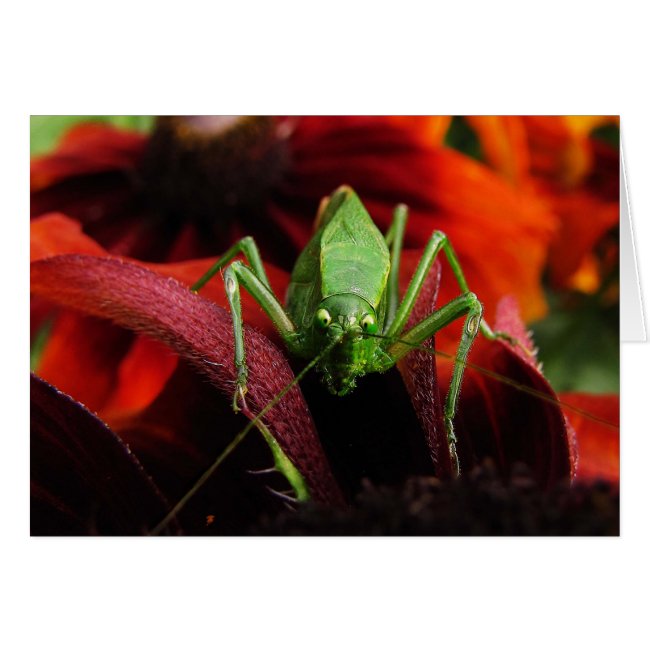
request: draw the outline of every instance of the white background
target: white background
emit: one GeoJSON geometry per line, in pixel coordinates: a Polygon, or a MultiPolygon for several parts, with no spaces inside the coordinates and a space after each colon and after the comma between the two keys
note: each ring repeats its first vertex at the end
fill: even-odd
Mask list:
{"type": "Polygon", "coordinates": [[[29,114],[363,113],[428,114],[500,113],[621,114],[642,285],[650,291],[648,256],[650,249],[650,103],[648,99],[648,23],[637,2],[466,2],[441,5],[405,1],[362,4],[346,1],[319,6],[297,2],[219,4],[114,2],[96,7],[87,2],[25,3],[2,10],[2,79],[2,256],[3,335],[2,410],[2,631],[5,648],[254,648],[440,648],[480,646],[506,648],[648,648],[647,608],[634,585],[648,592],[648,461],[650,457],[647,406],[648,344],[625,344],[622,349],[622,538],[610,539],[29,539],[28,388],[26,366],[28,342],[28,160],[29,114]]]}

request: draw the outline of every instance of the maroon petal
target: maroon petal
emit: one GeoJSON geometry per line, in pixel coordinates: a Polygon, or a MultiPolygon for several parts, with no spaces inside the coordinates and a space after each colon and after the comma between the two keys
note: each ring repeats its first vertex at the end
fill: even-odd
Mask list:
{"type": "MultiPolygon", "coordinates": [[[[463,380],[457,415],[454,421],[461,471],[468,471],[487,458],[492,458],[504,476],[508,476],[516,463],[520,462],[530,467],[540,484],[544,485],[575,476],[576,456],[574,434],[563,413],[555,393],[540,371],[529,336],[519,316],[515,299],[507,298],[499,302],[493,328],[507,333],[521,341],[528,351],[511,345],[502,340],[490,341],[479,335],[470,353],[463,380]]],[[[442,417],[442,399],[446,394],[451,377],[452,364],[446,355],[454,354],[456,350],[443,350],[436,360],[428,353],[415,351],[408,355],[400,368],[425,434],[438,476],[450,477],[451,466],[442,417]]],[[[410,324],[417,322],[433,311],[440,271],[434,271],[430,276],[412,314],[410,324]]]]}
{"type": "MultiPolygon", "coordinates": [[[[516,462],[529,466],[540,485],[549,486],[556,482],[574,477],[577,459],[575,435],[563,412],[557,396],[542,374],[534,354],[532,342],[519,316],[515,299],[508,297],[499,302],[493,328],[510,334],[527,347],[528,352],[518,346],[514,347],[502,340],[489,341],[479,335],[470,355],[470,366],[465,373],[457,420],[457,432],[460,442],[459,452],[462,466],[471,468],[487,456],[493,458],[504,475],[508,475],[516,462]],[[479,368],[506,378],[506,382],[478,370],[479,368]]],[[[449,379],[448,364],[444,364],[446,369],[443,382],[449,379]]]]}
{"type": "MultiPolygon", "coordinates": [[[[80,404],[32,374],[31,381],[31,535],[130,534],[143,534],[165,515],[169,506],[135,457],[118,436],[80,404]]],[[[173,521],[170,531],[178,531],[177,525],[173,521]]]]}
{"type": "MultiPolygon", "coordinates": [[[[181,360],[176,370],[156,399],[146,408],[116,423],[114,429],[133,451],[171,504],[177,503],[193,485],[196,480],[232,440],[243,427],[243,418],[233,412],[230,401],[222,399],[216,388],[187,363],[181,360]]],[[[273,516],[286,509],[285,503],[272,494],[269,488],[283,491],[288,485],[278,473],[255,474],[251,471],[265,469],[271,465],[269,449],[262,436],[253,434],[246,438],[177,515],[185,535],[246,535],[261,516],[273,516]]]]}
{"type": "Polygon", "coordinates": [[[603,480],[615,484],[619,484],[620,474],[620,399],[618,395],[610,394],[597,394],[565,393],[560,396],[562,403],[568,407],[567,416],[576,433],[578,450],[577,481],[586,481],[603,480]]]}
{"type": "MultiPolygon", "coordinates": [[[[112,320],[122,326],[146,334],[167,344],[183,357],[191,361],[228,398],[232,397],[235,379],[232,326],[229,313],[170,278],[166,278],[141,267],[116,260],[79,255],[65,255],[32,263],[31,290],[38,295],[46,295],[52,301],[112,320]]],[[[269,412],[264,419],[271,432],[305,478],[313,497],[318,500],[333,503],[342,503],[342,496],[333,478],[300,389],[294,386],[269,412]]],[[[284,356],[266,337],[248,326],[245,333],[249,373],[247,402],[253,412],[258,412],[295,378],[284,356]]]]}
{"type": "MultiPolygon", "coordinates": [[[[436,360],[434,352],[436,340],[432,337],[425,343],[425,347],[430,348],[432,353],[414,349],[399,365],[399,369],[412,401],[413,407],[423,430],[428,448],[438,477],[447,479],[453,477],[453,467],[443,417],[442,405],[438,383],[436,360]]],[[[419,296],[415,307],[407,324],[407,329],[413,326],[434,311],[441,277],[441,264],[436,262],[429,274],[419,296]]]]}

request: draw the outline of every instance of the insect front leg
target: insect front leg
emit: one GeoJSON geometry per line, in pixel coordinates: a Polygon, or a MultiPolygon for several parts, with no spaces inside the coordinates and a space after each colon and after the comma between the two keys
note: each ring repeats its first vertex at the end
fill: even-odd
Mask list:
{"type": "Polygon", "coordinates": [[[230,247],[190,289],[197,292],[238,255],[242,254],[250,264],[250,268],[237,261],[232,263],[224,273],[226,292],[232,315],[235,344],[235,365],[237,372],[237,386],[233,401],[233,409],[239,411],[239,401],[244,401],[248,371],[245,359],[245,355],[239,283],[241,282],[248,291],[266,312],[278,330],[291,352],[295,353],[299,347],[295,327],[272,290],[257,246],[253,238],[249,236],[243,238],[230,247]]]}
{"type": "Polygon", "coordinates": [[[389,346],[386,352],[396,363],[412,350],[414,345],[419,345],[434,335],[439,331],[462,316],[466,316],[463,331],[455,359],[451,380],[444,407],[444,420],[451,457],[457,474],[460,470],[456,447],[456,438],[454,432],[453,422],[457,409],[463,374],[469,352],[473,342],[479,330],[483,308],[476,295],[468,292],[446,304],[402,335],[399,341],[389,346]]]}
{"type": "MultiPolygon", "coordinates": [[[[443,252],[453,272],[462,293],[469,294],[470,290],[457,256],[447,236],[442,231],[435,231],[431,237],[424,251],[407,289],[403,300],[398,309],[392,322],[388,321],[387,336],[396,336],[404,328],[428,273],[439,253],[443,252]]],[[[487,338],[491,340],[499,338],[503,339],[514,345],[519,345],[528,353],[528,349],[507,333],[498,331],[493,331],[485,321],[481,318],[479,326],[481,333],[487,338]]]]}
{"type": "Polygon", "coordinates": [[[247,390],[247,383],[248,371],[245,352],[243,322],[241,311],[240,283],[263,309],[269,317],[292,353],[299,354],[301,346],[295,326],[270,288],[255,274],[253,270],[236,260],[225,270],[224,277],[227,298],[230,306],[232,316],[235,348],[235,366],[237,373],[235,394],[233,400],[233,407],[235,411],[240,411],[238,401],[243,400],[247,390]]]}

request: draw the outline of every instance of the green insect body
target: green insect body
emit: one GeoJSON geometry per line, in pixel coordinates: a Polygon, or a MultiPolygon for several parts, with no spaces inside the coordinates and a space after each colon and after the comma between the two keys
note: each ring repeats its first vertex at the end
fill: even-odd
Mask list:
{"type": "Polygon", "coordinates": [[[312,358],[328,343],[337,338],[341,341],[321,361],[318,367],[329,390],[343,396],[355,387],[355,378],[369,372],[381,370],[392,365],[378,344],[380,340],[364,336],[364,332],[374,334],[383,329],[386,303],[383,299],[390,268],[390,255],[385,240],[354,193],[340,192],[327,206],[322,214],[317,232],[296,262],[287,293],[287,311],[294,323],[299,323],[304,337],[296,353],[305,358],[312,358]]]}
{"type": "Polygon", "coordinates": [[[237,376],[237,386],[232,405],[238,411],[240,401],[245,399],[247,374],[240,300],[240,285],[246,289],[265,311],[276,327],[292,354],[310,360],[321,356],[317,366],[330,392],[343,396],[354,388],[358,377],[371,372],[383,372],[452,321],[465,316],[465,322],[445,403],[444,415],[451,456],[458,468],[453,425],[466,358],[479,329],[489,338],[506,335],[492,332],[482,319],[482,307],[476,296],[470,292],[455,254],[445,235],[439,231],[433,232],[401,303],[398,293],[398,278],[401,252],[408,211],[404,205],[396,206],[392,225],[385,236],[380,232],[357,196],[349,187],[342,186],[320,205],[314,236],[300,255],[294,267],[284,307],[273,293],[257,248],[252,238],[246,237],[230,248],[192,288],[197,291],[220,270],[226,267],[224,281],[233,319],[237,376]],[[461,294],[407,331],[405,326],[429,271],[440,251],[444,252],[459,285],[461,294]],[[242,253],[249,265],[231,260],[242,253]]]}

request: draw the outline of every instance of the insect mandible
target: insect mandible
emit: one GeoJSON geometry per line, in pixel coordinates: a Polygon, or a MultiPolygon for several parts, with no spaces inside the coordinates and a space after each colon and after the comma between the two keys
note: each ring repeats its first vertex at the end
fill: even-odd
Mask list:
{"type": "Polygon", "coordinates": [[[292,355],[311,360],[328,348],[317,366],[329,391],[342,397],[355,387],[357,378],[372,372],[383,372],[392,367],[409,352],[455,320],[465,318],[444,407],[444,420],[451,456],[458,474],[459,470],[453,422],[458,403],[464,367],[472,344],[479,330],[490,339],[500,337],[515,343],[507,334],[492,331],[482,317],[483,308],[477,296],[470,291],[457,257],[446,235],[439,231],[433,232],[401,301],[398,290],[400,260],[408,214],[407,206],[401,204],[395,207],[392,224],[384,237],[355,193],[349,186],[342,186],[322,201],[318,214],[314,236],[299,256],[293,269],[284,307],[271,289],[257,245],[250,236],[234,244],[191,288],[196,292],[216,274],[225,267],[224,282],[232,316],[235,346],[234,361],[237,374],[233,408],[237,411],[247,392],[247,368],[239,285],[244,287],[271,319],[292,355]],[[406,325],[430,269],[442,250],[460,287],[461,294],[406,331],[406,325]],[[250,266],[233,259],[241,253],[250,266]]]}

